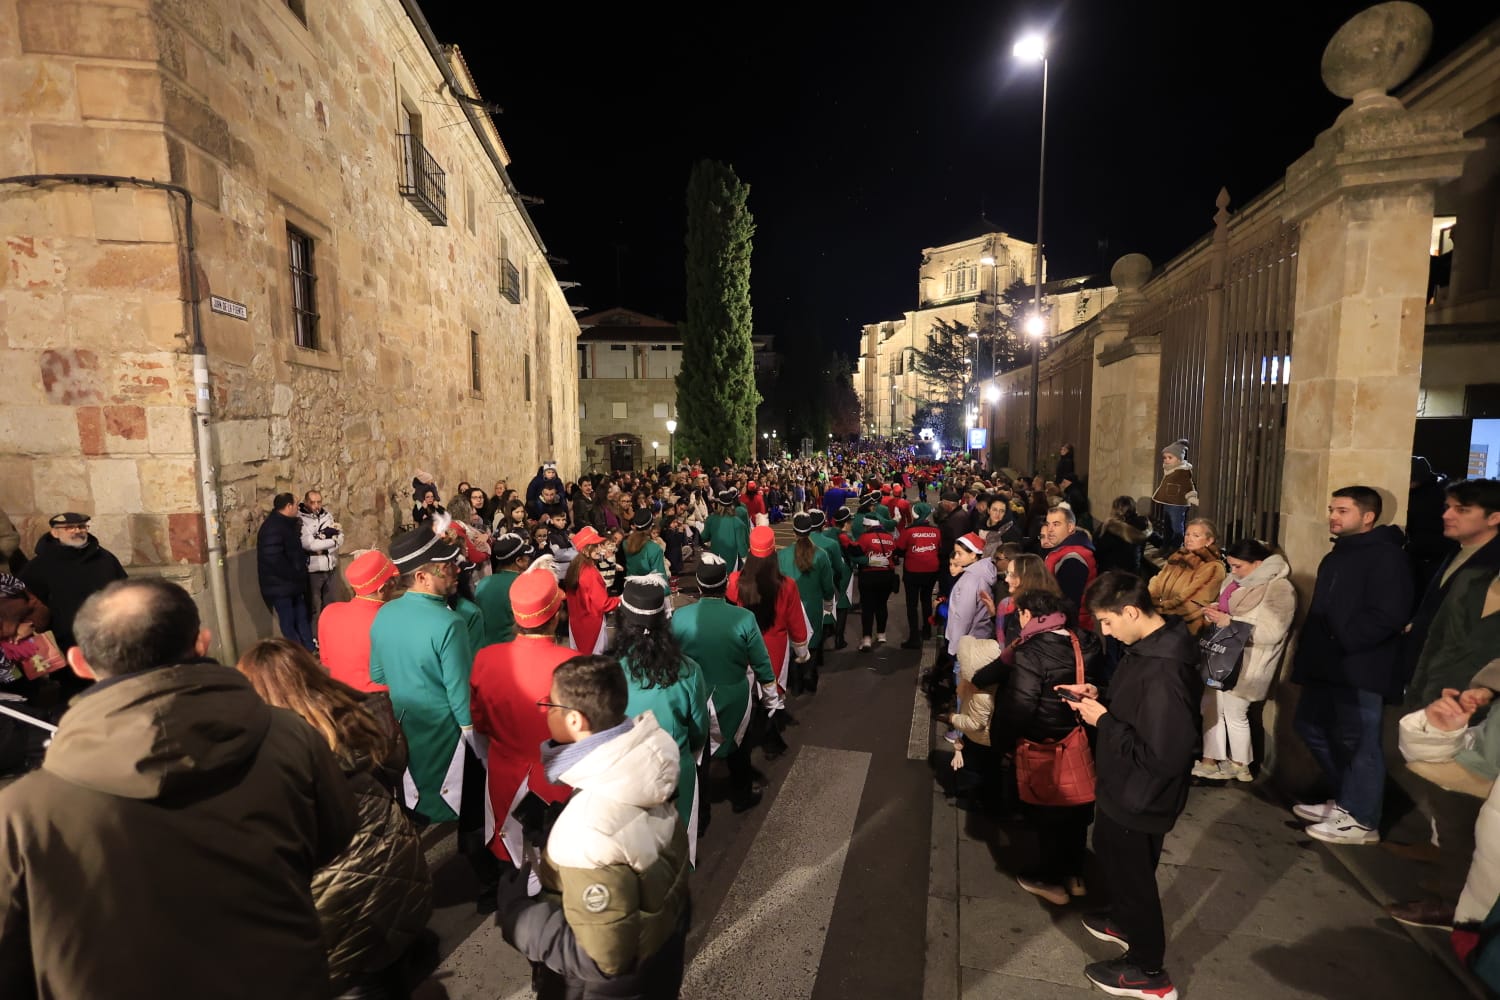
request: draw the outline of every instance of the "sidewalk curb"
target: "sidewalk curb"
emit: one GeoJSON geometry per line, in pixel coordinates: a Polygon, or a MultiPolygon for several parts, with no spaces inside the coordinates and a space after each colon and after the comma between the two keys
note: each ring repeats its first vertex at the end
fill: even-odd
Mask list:
{"type": "MultiPolygon", "coordinates": [[[[939,785],[934,781],[932,793],[929,876],[926,916],[926,954],[923,978],[922,1000],[957,1000],[960,993],[958,867],[959,818],[961,813],[947,802],[939,785]]],[[[916,674],[913,714],[908,743],[908,759],[927,762],[940,738],[939,726],[932,718],[921,684],[922,675],[936,664],[937,646],[929,642],[924,648],[916,674]]]]}

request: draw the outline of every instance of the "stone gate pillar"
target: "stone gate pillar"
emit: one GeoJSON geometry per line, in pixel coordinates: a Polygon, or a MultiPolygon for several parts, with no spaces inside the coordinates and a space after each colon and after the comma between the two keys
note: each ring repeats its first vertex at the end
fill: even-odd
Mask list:
{"type": "Polygon", "coordinates": [[[1140,333],[1131,337],[1131,320],[1149,303],[1141,289],[1151,276],[1152,264],[1143,254],[1130,254],[1120,258],[1111,269],[1110,280],[1119,290],[1118,298],[1100,313],[1095,348],[1088,468],[1091,503],[1097,519],[1105,519],[1115,496],[1128,495],[1136,499],[1152,494],[1158,467],[1155,437],[1158,407],[1161,350],[1159,336],[1140,333]]]}
{"type": "Polygon", "coordinates": [[[1403,523],[1418,397],[1435,187],[1459,175],[1465,155],[1482,144],[1465,138],[1447,112],[1411,113],[1388,93],[1418,67],[1431,41],[1431,22],[1416,4],[1382,3],[1357,14],[1336,33],[1323,54],[1322,76],[1330,91],[1353,102],[1286,173],[1282,215],[1300,228],[1284,472],[1281,497],[1281,537],[1305,608],[1319,559],[1330,549],[1325,512],[1331,490],[1357,483],[1380,489],[1387,506],[1381,521],[1403,523]]]}

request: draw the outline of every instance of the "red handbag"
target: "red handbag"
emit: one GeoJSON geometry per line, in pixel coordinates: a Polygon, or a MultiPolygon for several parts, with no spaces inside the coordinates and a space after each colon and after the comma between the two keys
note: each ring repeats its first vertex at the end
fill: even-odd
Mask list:
{"type": "MultiPolygon", "coordinates": [[[[1071,806],[1093,802],[1095,798],[1095,767],[1084,726],[1079,725],[1060,740],[1034,741],[1023,738],[1018,740],[1015,753],[1015,764],[1020,800],[1031,804],[1051,806],[1071,806]]],[[[1076,683],[1084,684],[1084,664],[1077,636],[1070,632],[1075,661],[1076,683]]]]}

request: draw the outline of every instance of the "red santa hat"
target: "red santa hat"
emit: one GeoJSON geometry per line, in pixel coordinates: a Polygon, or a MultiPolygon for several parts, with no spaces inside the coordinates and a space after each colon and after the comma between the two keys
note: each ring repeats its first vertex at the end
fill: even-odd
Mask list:
{"type": "Polygon", "coordinates": [[[985,545],[985,541],[978,533],[970,532],[957,539],[956,544],[963,547],[976,555],[982,555],[985,545]]]}

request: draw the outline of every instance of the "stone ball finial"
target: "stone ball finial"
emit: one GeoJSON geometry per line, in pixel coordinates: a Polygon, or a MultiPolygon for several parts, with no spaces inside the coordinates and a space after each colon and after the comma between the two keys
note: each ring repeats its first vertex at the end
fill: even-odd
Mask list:
{"type": "Polygon", "coordinates": [[[1143,254],[1133,253],[1120,257],[1112,267],[1110,273],[1111,283],[1117,287],[1123,295],[1136,292],[1150,279],[1153,268],[1152,262],[1143,254]]]}
{"type": "Polygon", "coordinates": [[[1337,96],[1352,100],[1357,108],[1372,106],[1399,106],[1395,99],[1387,97],[1388,92],[1410,77],[1429,51],[1433,35],[1432,23],[1427,13],[1415,3],[1399,1],[1376,4],[1360,12],[1342,25],[1325,48],[1321,62],[1321,74],[1327,88],[1337,96]]]}

